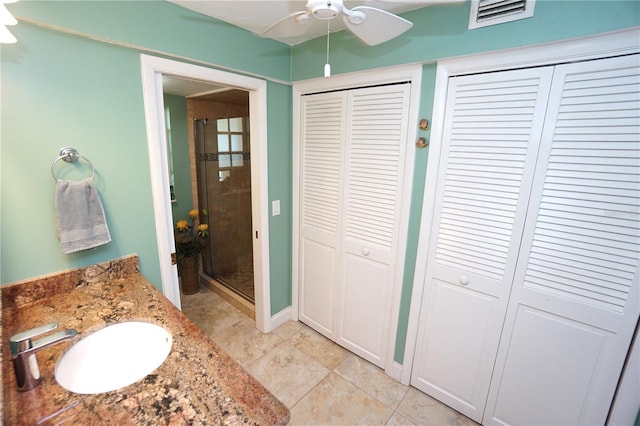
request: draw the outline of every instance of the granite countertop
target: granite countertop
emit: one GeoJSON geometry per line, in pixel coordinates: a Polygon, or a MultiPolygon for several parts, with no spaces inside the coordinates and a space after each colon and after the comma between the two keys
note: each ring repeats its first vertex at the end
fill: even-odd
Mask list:
{"type": "Polygon", "coordinates": [[[115,261],[2,287],[3,419],[4,424],[97,424],[159,425],[212,424],[286,424],[290,418],[288,409],[204,334],[149,283],[139,272],[137,255],[115,261]],[[9,336],[54,321],[58,323],[58,329],[74,328],[81,338],[108,325],[128,320],[141,320],[161,325],[173,334],[173,345],[167,360],[155,371],[136,383],[115,391],[92,395],[73,394],[58,385],[54,377],[55,365],[60,356],[72,343],[62,343],[37,353],[42,380],[39,386],[29,392],[18,392],[9,352],[9,336]]]}

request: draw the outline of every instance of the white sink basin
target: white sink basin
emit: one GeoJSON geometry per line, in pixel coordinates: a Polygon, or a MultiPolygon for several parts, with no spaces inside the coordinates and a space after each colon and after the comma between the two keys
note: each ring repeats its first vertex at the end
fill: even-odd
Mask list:
{"type": "Polygon", "coordinates": [[[145,322],[122,322],[104,328],[88,336],[72,346],[59,360],[55,368],[55,378],[60,385],[71,392],[82,394],[93,394],[111,391],[130,385],[150,374],[164,362],[172,347],[172,335],[161,326],[145,322]]]}

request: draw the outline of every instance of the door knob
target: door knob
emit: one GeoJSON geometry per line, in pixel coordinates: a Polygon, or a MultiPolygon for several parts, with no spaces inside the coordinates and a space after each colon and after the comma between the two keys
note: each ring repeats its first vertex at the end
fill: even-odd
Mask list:
{"type": "Polygon", "coordinates": [[[465,285],[469,284],[469,279],[468,277],[464,275],[459,278],[459,282],[461,285],[465,285]]]}
{"type": "Polygon", "coordinates": [[[362,254],[365,256],[368,256],[369,254],[369,249],[366,247],[365,246],[362,250],[362,254]]]}

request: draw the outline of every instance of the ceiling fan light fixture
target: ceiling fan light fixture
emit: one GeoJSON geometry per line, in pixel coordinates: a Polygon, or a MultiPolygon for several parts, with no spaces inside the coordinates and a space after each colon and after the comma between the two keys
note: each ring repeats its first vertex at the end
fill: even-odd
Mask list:
{"type": "Polygon", "coordinates": [[[315,1],[311,0],[313,1],[309,1],[308,6],[310,14],[319,19],[324,20],[329,20],[334,18],[342,11],[343,7],[343,2],[340,0],[319,0],[315,1]]]}

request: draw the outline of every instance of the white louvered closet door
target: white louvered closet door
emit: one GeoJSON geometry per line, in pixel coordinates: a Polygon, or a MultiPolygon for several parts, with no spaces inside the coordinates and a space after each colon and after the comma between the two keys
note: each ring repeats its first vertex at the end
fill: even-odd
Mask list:
{"type": "Polygon", "coordinates": [[[299,292],[300,320],[335,341],[337,293],[337,284],[339,277],[341,237],[341,226],[343,189],[342,178],[344,171],[345,151],[346,93],[331,93],[302,97],[302,169],[300,199],[300,281],[299,292]]]}
{"type": "Polygon", "coordinates": [[[398,243],[403,232],[399,227],[403,203],[408,201],[402,199],[408,126],[410,84],[393,85],[303,96],[301,191],[300,276],[300,320],[329,338],[380,367],[385,367],[391,311],[391,303],[397,268],[403,267],[403,260],[398,261],[398,243]]]}
{"type": "MultiPolygon", "coordinates": [[[[435,205],[423,207],[435,209],[423,300],[411,384],[437,398],[476,421],[482,418],[517,258],[518,251],[552,74],[552,69],[533,69],[451,78],[449,84],[443,142],[440,153],[441,172],[438,179],[435,205]]],[[[439,155],[435,150],[429,155],[439,155]]]]}
{"type": "Polygon", "coordinates": [[[348,349],[380,367],[385,366],[395,268],[404,266],[396,264],[400,215],[403,204],[402,199],[405,155],[407,143],[409,84],[387,86],[353,90],[349,94],[348,109],[347,159],[345,181],[342,271],[338,305],[339,309],[337,342],[348,349]]]}
{"type": "Polygon", "coordinates": [[[520,257],[516,273],[485,418],[486,424],[604,425],[640,311],[639,264],[640,258],[640,62],[637,54],[633,56],[557,66],[555,73],[520,257]]]}

